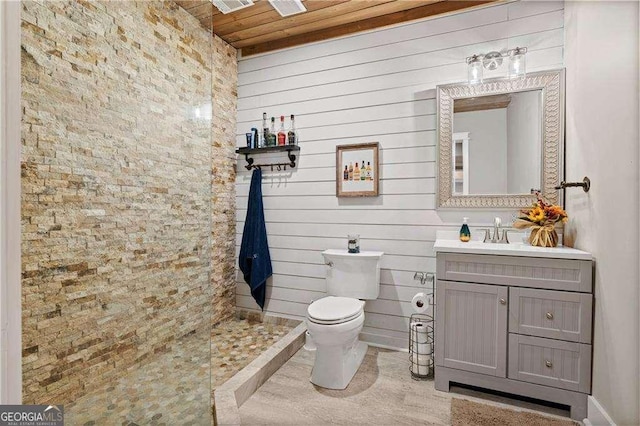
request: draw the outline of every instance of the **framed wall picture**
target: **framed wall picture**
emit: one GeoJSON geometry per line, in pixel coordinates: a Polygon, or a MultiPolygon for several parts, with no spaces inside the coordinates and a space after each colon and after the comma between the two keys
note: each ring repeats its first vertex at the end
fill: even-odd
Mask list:
{"type": "Polygon", "coordinates": [[[378,196],[379,178],[379,142],[349,145],[341,145],[336,147],[336,197],[365,197],[378,196]]]}

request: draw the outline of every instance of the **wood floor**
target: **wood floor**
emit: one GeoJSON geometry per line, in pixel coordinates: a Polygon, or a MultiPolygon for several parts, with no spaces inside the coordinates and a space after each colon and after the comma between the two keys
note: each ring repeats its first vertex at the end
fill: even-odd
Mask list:
{"type": "Polygon", "coordinates": [[[276,424],[281,425],[352,425],[357,424],[380,425],[414,425],[418,424],[451,425],[450,411],[451,397],[460,397],[511,409],[540,412],[568,418],[568,411],[533,404],[460,388],[452,388],[453,393],[445,393],[434,390],[433,381],[415,381],[410,378],[408,354],[370,347],[363,363],[348,388],[342,391],[333,391],[316,387],[309,382],[315,354],[302,349],[282,367],[239,408],[242,425],[276,424]]]}

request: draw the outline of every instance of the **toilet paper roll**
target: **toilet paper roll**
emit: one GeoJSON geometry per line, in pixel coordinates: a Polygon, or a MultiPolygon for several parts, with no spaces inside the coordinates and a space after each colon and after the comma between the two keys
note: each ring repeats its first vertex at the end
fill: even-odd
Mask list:
{"type": "Polygon", "coordinates": [[[411,371],[414,375],[423,376],[427,376],[430,371],[430,367],[432,363],[432,344],[429,339],[428,328],[426,324],[418,321],[410,323],[410,327],[411,339],[412,345],[410,349],[411,365],[411,371]]]}
{"type": "Polygon", "coordinates": [[[411,338],[413,344],[412,353],[422,355],[431,353],[430,346],[428,339],[427,326],[420,322],[415,322],[410,324],[411,338]]]}
{"type": "Polygon", "coordinates": [[[427,355],[414,355],[412,359],[411,366],[411,370],[415,375],[426,376],[429,374],[430,367],[431,361],[431,357],[427,355]]]}
{"type": "Polygon", "coordinates": [[[413,308],[416,313],[423,313],[427,311],[428,307],[428,299],[424,292],[419,292],[414,296],[412,300],[412,304],[413,308]]]}

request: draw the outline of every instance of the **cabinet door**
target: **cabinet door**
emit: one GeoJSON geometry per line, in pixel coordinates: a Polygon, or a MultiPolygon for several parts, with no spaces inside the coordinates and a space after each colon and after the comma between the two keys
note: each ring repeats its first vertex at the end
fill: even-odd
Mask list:
{"type": "Polygon", "coordinates": [[[438,280],[436,291],[436,339],[435,343],[436,365],[506,378],[508,291],[506,286],[486,285],[438,280]]]}

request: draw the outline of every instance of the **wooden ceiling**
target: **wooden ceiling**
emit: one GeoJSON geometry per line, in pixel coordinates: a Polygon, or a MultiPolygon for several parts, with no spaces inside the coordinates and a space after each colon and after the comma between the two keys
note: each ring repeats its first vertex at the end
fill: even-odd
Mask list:
{"type": "Polygon", "coordinates": [[[302,0],[308,12],[282,18],[267,0],[255,0],[253,5],[225,15],[212,5],[209,0],[176,0],[176,2],[201,22],[204,27],[210,30],[237,49],[241,49],[243,57],[251,55],[312,42],[323,40],[412,20],[443,14],[479,6],[497,0],[302,0]]]}

